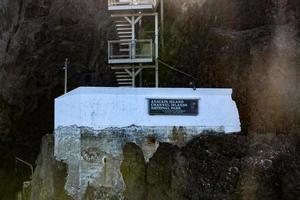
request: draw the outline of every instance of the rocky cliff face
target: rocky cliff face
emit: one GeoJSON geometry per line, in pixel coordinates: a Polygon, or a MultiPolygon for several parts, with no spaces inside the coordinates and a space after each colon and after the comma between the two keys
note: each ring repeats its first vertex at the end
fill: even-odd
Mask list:
{"type": "MultiPolygon", "coordinates": [[[[165,60],[186,71],[199,77],[198,85],[208,87],[232,87],[235,92],[234,97],[238,103],[244,131],[251,132],[285,132],[293,126],[299,126],[299,80],[299,25],[299,2],[282,0],[278,1],[223,1],[185,1],[184,6],[178,2],[169,4],[167,8],[165,39],[166,47],[162,53],[165,60]]],[[[190,80],[178,77],[167,71],[165,77],[166,84],[179,85],[183,83],[187,85],[190,80]]]]}
{"type": "MultiPolygon", "coordinates": [[[[296,0],[244,0],[240,1],[218,0],[166,0],[165,31],[165,47],[161,52],[161,59],[199,78],[198,87],[232,87],[235,92],[234,97],[238,103],[244,132],[252,135],[270,133],[293,135],[299,132],[300,107],[299,76],[299,37],[300,3],[296,0]]],[[[106,65],[106,39],[115,37],[107,11],[106,0],[0,0],[0,144],[3,149],[9,147],[9,160],[2,151],[0,156],[9,163],[1,167],[6,180],[13,176],[13,172],[5,173],[14,163],[14,156],[17,155],[33,163],[39,151],[40,140],[43,134],[52,131],[53,117],[53,98],[63,93],[63,74],[61,67],[65,57],[70,58],[72,65],[70,71],[70,89],[82,85],[113,86],[115,82],[112,73],[106,65]]],[[[279,171],[271,168],[271,172],[262,170],[261,165],[256,166],[257,162],[251,161],[253,155],[260,158],[259,151],[248,151],[249,159],[246,169],[255,169],[254,172],[247,171],[245,177],[256,177],[256,173],[270,179],[269,173],[274,172],[282,185],[273,185],[273,174],[269,182],[261,182],[261,177],[250,180],[260,184],[250,188],[246,187],[242,191],[275,191],[279,188],[284,196],[269,197],[288,199],[297,198],[297,189],[299,184],[290,172],[298,174],[297,158],[291,154],[282,154],[283,164],[289,164],[279,171]],[[286,178],[279,174],[287,174],[286,178]]],[[[161,86],[187,86],[190,80],[161,67],[161,86]]],[[[140,174],[128,179],[129,186],[135,178],[140,181],[144,175],[140,174]]],[[[194,183],[202,187],[207,183],[211,183],[195,179],[194,183]]],[[[184,190],[185,198],[191,199],[188,186],[184,190]]],[[[247,178],[242,179],[241,184],[252,185],[247,178]]],[[[162,173],[169,171],[170,163],[163,163],[166,167],[162,173]]],[[[149,189],[141,189],[139,195],[143,196],[149,189]]],[[[198,172],[191,169],[191,174],[181,174],[181,176],[189,176],[198,172]]],[[[8,195],[12,191],[4,187],[3,191],[8,195]]],[[[128,198],[133,198],[131,192],[127,190],[128,198]]],[[[173,152],[173,147],[164,147],[170,151],[173,152]]],[[[268,147],[262,151],[273,152],[268,147]]],[[[206,157],[205,162],[210,162],[211,157],[206,157]]],[[[156,188],[153,183],[153,191],[163,188],[156,188]]],[[[259,195],[252,199],[263,199],[259,195]]],[[[199,159],[190,154],[191,159],[199,159]]],[[[216,187],[223,191],[221,185],[216,187]]],[[[129,187],[134,191],[136,186],[129,187]]],[[[290,152],[297,152],[296,148],[290,152]]],[[[204,189],[200,191],[214,191],[204,189]]],[[[140,171],[144,171],[141,165],[140,171]]],[[[246,192],[242,195],[247,196],[246,192]]]]}
{"type": "MultiPolygon", "coordinates": [[[[113,79],[111,78],[104,61],[106,57],[106,40],[111,32],[110,28],[112,24],[108,19],[107,7],[105,1],[63,1],[16,0],[12,1],[1,1],[0,6],[1,27],[0,34],[0,62],[1,104],[8,105],[1,110],[1,115],[2,123],[12,123],[12,125],[1,128],[1,137],[8,136],[17,138],[17,142],[20,152],[27,148],[21,148],[24,144],[22,140],[39,141],[42,134],[46,132],[51,132],[53,121],[53,99],[62,93],[63,85],[63,73],[62,66],[65,58],[68,57],[72,63],[70,67],[70,89],[82,85],[113,85],[113,79]],[[95,76],[90,77],[91,73],[95,76]]],[[[31,145],[39,146],[39,142],[37,142],[31,145]]]]}
{"type": "MultiPolygon", "coordinates": [[[[82,85],[113,85],[114,83],[104,61],[106,57],[106,41],[111,31],[107,10],[106,1],[79,1],[27,0],[0,0],[0,7],[0,131],[0,146],[4,148],[9,147],[10,159],[6,159],[13,168],[15,156],[22,158],[34,164],[39,151],[41,137],[46,133],[53,132],[53,99],[63,93],[63,73],[62,66],[66,56],[71,60],[70,74],[70,89],[82,85]]],[[[17,188],[21,187],[21,180],[17,188]]],[[[0,157],[6,158],[6,154],[0,157]]],[[[28,174],[26,179],[30,178],[28,174]]]]}
{"type": "Polygon", "coordinates": [[[65,184],[65,178],[67,175],[67,169],[65,164],[57,161],[54,156],[54,141],[52,135],[47,135],[43,137],[41,147],[41,151],[36,163],[37,165],[34,175],[32,178],[31,186],[31,190],[27,194],[28,199],[35,200],[48,199],[71,200],[70,196],[66,192],[64,188],[65,184]]]}
{"type": "MultiPolygon", "coordinates": [[[[122,199],[135,200],[149,199],[174,200],[202,199],[209,200],[222,199],[235,200],[291,200],[298,199],[300,193],[299,186],[300,163],[299,158],[299,138],[293,137],[289,139],[273,134],[265,134],[257,136],[249,137],[240,135],[220,136],[209,135],[193,139],[187,146],[180,148],[171,144],[161,142],[158,149],[149,162],[145,162],[142,150],[135,143],[127,143],[123,149],[123,157],[120,168],[126,190],[120,194],[108,185],[99,187],[96,183],[90,182],[81,200],[118,200],[122,199]]],[[[51,199],[72,199],[66,192],[66,180],[67,174],[65,165],[56,161],[53,155],[53,138],[45,135],[35,173],[33,178],[30,199],[46,200],[51,199]]],[[[107,175],[103,174],[96,181],[101,181],[107,175]]],[[[108,175],[113,167],[107,167],[108,175]]],[[[112,158],[108,157],[107,162],[111,164],[112,158]]],[[[91,153],[95,160],[97,155],[91,153]]]]}

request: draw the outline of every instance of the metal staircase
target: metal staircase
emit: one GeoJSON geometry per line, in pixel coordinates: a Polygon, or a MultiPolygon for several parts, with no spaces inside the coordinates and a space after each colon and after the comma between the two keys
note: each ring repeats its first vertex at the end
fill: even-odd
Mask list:
{"type": "Polygon", "coordinates": [[[108,9],[111,13],[115,26],[118,38],[108,41],[108,64],[110,65],[111,69],[115,71],[115,75],[117,82],[120,87],[136,87],[136,79],[138,75],[140,77],[139,86],[142,87],[142,70],[154,70],[155,78],[154,76],[155,87],[158,87],[158,60],[157,62],[158,54],[158,13],[156,12],[157,0],[108,0],[108,9]],[[147,30],[147,32],[152,34],[145,34],[144,27],[153,29],[151,30],[147,30]],[[144,25],[148,22],[147,26],[144,25]]]}
{"type": "Polygon", "coordinates": [[[119,87],[131,87],[132,85],[132,78],[131,74],[130,74],[124,70],[118,70],[120,71],[115,71],[116,79],[118,83],[119,87]]]}

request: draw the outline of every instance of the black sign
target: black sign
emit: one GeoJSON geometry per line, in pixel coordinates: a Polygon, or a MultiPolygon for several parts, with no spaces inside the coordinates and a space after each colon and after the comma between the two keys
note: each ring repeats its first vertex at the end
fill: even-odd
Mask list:
{"type": "Polygon", "coordinates": [[[198,99],[149,99],[149,114],[152,115],[198,115],[198,99]]]}

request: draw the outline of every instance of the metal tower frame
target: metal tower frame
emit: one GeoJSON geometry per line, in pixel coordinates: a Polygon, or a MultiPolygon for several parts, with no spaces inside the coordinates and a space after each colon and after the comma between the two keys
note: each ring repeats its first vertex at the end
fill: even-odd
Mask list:
{"type": "Polygon", "coordinates": [[[115,72],[116,77],[119,87],[136,87],[136,77],[140,75],[140,88],[142,85],[142,73],[144,69],[153,69],[155,76],[155,87],[159,87],[159,71],[158,67],[159,41],[159,17],[156,11],[157,7],[157,0],[108,0],[108,10],[111,12],[111,16],[115,24],[118,39],[108,41],[108,63],[115,72]],[[143,29],[143,19],[146,18],[154,22],[154,33],[148,38],[142,38],[138,30],[143,29]]]}

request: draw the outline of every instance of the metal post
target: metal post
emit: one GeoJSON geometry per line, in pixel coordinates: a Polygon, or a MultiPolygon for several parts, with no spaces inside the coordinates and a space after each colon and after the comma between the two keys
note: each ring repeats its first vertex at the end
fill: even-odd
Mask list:
{"type": "Polygon", "coordinates": [[[142,69],[139,75],[139,86],[142,87],[143,85],[143,76],[142,78],[143,74],[143,72],[142,69]]]}
{"type": "Polygon", "coordinates": [[[158,13],[155,13],[155,59],[159,58],[158,57],[158,44],[159,46],[158,42],[159,44],[158,39],[158,33],[159,35],[158,31],[159,33],[158,26],[158,13]]]}
{"type": "Polygon", "coordinates": [[[155,68],[155,87],[158,88],[159,86],[159,76],[158,63],[158,59],[156,59],[155,64],[156,65],[155,68]]]}
{"type": "Polygon", "coordinates": [[[132,36],[132,42],[131,40],[132,45],[131,49],[132,53],[132,57],[134,60],[136,53],[135,38],[135,18],[136,17],[132,16],[131,21],[132,36]]]}
{"type": "Polygon", "coordinates": [[[158,13],[155,13],[155,87],[158,88],[159,86],[159,76],[158,72],[159,74],[158,67],[158,44],[159,46],[158,41],[158,13]]]}
{"type": "Polygon", "coordinates": [[[132,76],[132,87],[135,87],[135,70],[133,66],[132,68],[132,74],[131,72],[132,76]]]}
{"type": "Polygon", "coordinates": [[[65,71],[65,76],[64,91],[65,95],[67,92],[67,87],[68,81],[67,83],[68,71],[68,58],[66,58],[65,61],[64,69],[65,71]]]}
{"type": "Polygon", "coordinates": [[[160,15],[161,19],[161,45],[163,49],[164,47],[164,0],[160,0],[161,8],[160,7],[161,11],[161,17],[160,15]]]}

